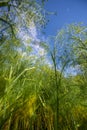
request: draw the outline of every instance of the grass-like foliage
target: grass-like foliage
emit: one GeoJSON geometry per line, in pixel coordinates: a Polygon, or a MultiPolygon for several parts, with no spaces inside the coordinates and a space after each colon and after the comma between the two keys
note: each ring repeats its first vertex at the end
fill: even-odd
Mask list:
{"type": "MultiPolygon", "coordinates": [[[[22,0],[22,5],[20,0],[11,0],[11,3],[7,2],[6,6],[11,8],[8,11],[8,13],[2,13],[0,20],[1,24],[0,27],[3,26],[0,31],[0,130],[87,130],[87,70],[87,32],[84,31],[85,27],[73,25],[69,26],[63,30],[61,30],[53,40],[54,44],[48,46],[42,42],[41,44],[38,38],[34,39],[35,36],[31,37],[32,33],[27,41],[29,42],[29,45],[13,37],[11,34],[15,32],[17,37],[19,33],[16,31],[20,30],[16,27],[25,28],[30,27],[33,21],[35,28],[35,35],[36,33],[36,27],[41,30],[41,27],[45,26],[47,22],[45,20],[45,11],[43,11],[42,7],[37,4],[35,0],[27,1],[22,0]],[[32,47],[30,47],[31,42],[33,46],[36,45],[36,47],[43,50],[41,56],[33,55],[32,51],[32,47]],[[70,75],[63,73],[67,71],[71,72],[71,70],[77,68],[79,71],[72,75],[70,75]],[[45,53],[44,49],[48,52],[48,56],[42,54],[45,53]],[[46,63],[49,56],[50,58],[50,64],[46,63]],[[18,22],[18,26],[15,26],[15,22],[14,18],[16,18],[16,22],[18,22]],[[24,19],[22,19],[22,13],[24,13],[24,19]],[[10,27],[11,29],[9,31],[9,23],[11,23],[10,27]],[[24,23],[20,23],[21,20],[24,23]]],[[[2,9],[2,4],[5,2],[1,2],[0,6],[2,9]]],[[[46,0],[42,0],[43,6],[45,1],[46,0]]]]}

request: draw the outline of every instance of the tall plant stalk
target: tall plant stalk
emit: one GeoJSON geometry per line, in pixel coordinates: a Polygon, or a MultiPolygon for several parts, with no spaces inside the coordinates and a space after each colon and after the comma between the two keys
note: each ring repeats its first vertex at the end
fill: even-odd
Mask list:
{"type": "Polygon", "coordinates": [[[57,94],[57,98],[56,101],[57,99],[56,106],[57,104],[56,111],[56,119],[55,124],[56,122],[55,129],[56,130],[58,130],[59,126],[59,86],[58,82],[57,69],[56,58],[56,54],[55,47],[53,53],[51,51],[51,57],[53,62],[54,68],[55,81],[55,85],[57,94]]]}

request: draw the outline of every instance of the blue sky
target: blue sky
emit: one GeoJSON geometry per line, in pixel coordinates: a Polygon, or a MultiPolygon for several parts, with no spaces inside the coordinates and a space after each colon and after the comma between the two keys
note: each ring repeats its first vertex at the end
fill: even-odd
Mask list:
{"type": "Polygon", "coordinates": [[[46,10],[49,11],[54,12],[52,11],[57,12],[57,16],[53,15],[50,15],[49,18],[50,21],[46,27],[45,31],[46,35],[45,33],[46,36],[55,35],[57,31],[63,27],[68,24],[82,22],[86,25],[87,25],[87,0],[48,0],[48,2],[46,2],[45,7],[46,10]]]}

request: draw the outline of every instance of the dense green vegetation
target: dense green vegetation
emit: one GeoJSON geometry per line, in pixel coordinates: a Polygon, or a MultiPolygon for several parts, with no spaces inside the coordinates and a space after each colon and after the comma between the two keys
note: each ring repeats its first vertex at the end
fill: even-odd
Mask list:
{"type": "Polygon", "coordinates": [[[45,0],[42,0],[40,5],[34,0],[8,0],[10,1],[0,3],[0,8],[2,8],[3,12],[0,16],[0,130],[87,130],[87,124],[86,126],[87,118],[87,36],[86,27],[81,24],[75,24],[69,25],[58,32],[56,36],[52,38],[53,43],[46,44],[40,41],[40,44],[38,43],[45,51],[47,55],[36,56],[32,54],[32,49],[31,44],[35,45],[35,39],[33,42],[33,37],[29,37],[27,41],[28,42],[27,47],[18,35],[19,33],[19,29],[17,25],[20,25],[20,28],[25,27],[25,29],[29,28],[32,22],[34,22],[35,29],[39,27],[39,31],[44,25],[45,27],[47,22],[46,17],[44,13],[45,12],[43,8],[45,0]],[[26,13],[22,22],[21,16],[25,11],[26,13]],[[4,6],[7,8],[8,14],[5,13],[4,6]],[[50,57],[49,61],[51,65],[50,65],[45,61],[50,57]],[[72,73],[73,68],[75,71],[75,73],[72,73]],[[13,21],[15,17],[16,21],[13,21]]]}

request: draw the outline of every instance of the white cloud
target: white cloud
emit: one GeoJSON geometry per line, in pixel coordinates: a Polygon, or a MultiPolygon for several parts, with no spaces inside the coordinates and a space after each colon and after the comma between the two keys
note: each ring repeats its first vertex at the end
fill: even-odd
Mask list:
{"type": "MultiPolygon", "coordinates": [[[[27,27],[27,31],[24,27],[20,27],[20,25],[17,25],[18,31],[18,35],[22,42],[26,47],[26,49],[28,45],[29,46],[32,48],[32,51],[30,55],[32,57],[34,57],[35,62],[38,58],[43,57],[44,57],[45,62],[43,63],[49,64],[47,65],[51,66],[51,64],[47,57],[47,53],[45,49],[44,48],[40,46],[40,42],[41,40],[42,39],[38,38],[38,33],[35,25],[34,22],[31,22],[28,28],[27,27]]],[[[27,59],[27,54],[26,53],[28,52],[21,52],[24,58],[25,56],[27,59]]],[[[42,38],[43,40],[43,37],[42,38]]]]}
{"type": "Polygon", "coordinates": [[[32,53],[33,55],[37,55],[38,57],[43,56],[47,55],[46,54],[46,52],[44,48],[40,47],[40,45],[38,44],[33,45],[35,44],[31,44],[32,49],[32,53]]]}
{"type": "Polygon", "coordinates": [[[31,22],[29,29],[30,32],[32,36],[35,40],[39,40],[37,38],[37,30],[35,26],[34,22],[31,22]]]}

